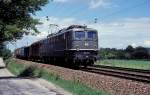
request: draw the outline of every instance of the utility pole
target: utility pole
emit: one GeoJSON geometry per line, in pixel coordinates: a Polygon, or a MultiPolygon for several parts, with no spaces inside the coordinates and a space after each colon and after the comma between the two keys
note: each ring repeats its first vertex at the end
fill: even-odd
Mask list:
{"type": "MultiPolygon", "coordinates": [[[[49,17],[47,15],[46,18],[47,22],[49,22],[49,17]]],[[[50,27],[48,25],[48,36],[49,34],[49,29],[50,27]]]]}
{"type": "Polygon", "coordinates": [[[96,24],[98,22],[98,18],[94,18],[94,23],[96,24]]]}

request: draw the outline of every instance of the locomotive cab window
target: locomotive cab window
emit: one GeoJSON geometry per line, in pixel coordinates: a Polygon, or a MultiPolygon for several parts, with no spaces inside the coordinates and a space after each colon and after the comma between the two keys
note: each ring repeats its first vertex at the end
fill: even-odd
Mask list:
{"type": "Polygon", "coordinates": [[[96,39],[97,38],[97,34],[96,31],[91,31],[87,32],[87,35],[88,39],[96,39]]]}
{"type": "Polygon", "coordinates": [[[75,34],[75,39],[80,40],[85,39],[85,32],[83,31],[76,31],[75,34]]]}

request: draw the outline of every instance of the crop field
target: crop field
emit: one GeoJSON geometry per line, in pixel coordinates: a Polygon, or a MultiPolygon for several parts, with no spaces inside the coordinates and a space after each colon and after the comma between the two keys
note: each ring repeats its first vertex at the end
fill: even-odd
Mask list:
{"type": "Polygon", "coordinates": [[[108,60],[103,60],[97,61],[96,65],[97,64],[100,65],[111,66],[122,67],[127,68],[142,69],[146,70],[150,70],[150,61],[138,60],[118,60],[110,59],[108,60]]]}

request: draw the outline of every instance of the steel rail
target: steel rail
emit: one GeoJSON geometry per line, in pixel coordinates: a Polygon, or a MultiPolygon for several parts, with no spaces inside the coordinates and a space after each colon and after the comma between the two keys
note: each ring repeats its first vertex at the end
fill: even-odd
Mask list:
{"type": "Polygon", "coordinates": [[[87,68],[81,68],[82,71],[90,72],[93,73],[106,75],[118,77],[126,79],[128,79],[136,81],[150,83],[150,73],[149,73],[150,71],[148,70],[133,69],[124,68],[120,67],[122,68],[117,67],[116,69],[116,67],[112,67],[104,66],[94,65],[96,66],[87,66],[87,68]]]}

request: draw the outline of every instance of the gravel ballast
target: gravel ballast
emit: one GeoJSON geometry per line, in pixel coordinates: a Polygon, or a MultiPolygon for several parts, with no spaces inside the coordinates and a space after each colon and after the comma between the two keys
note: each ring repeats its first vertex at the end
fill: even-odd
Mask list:
{"type": "Polygon", "coordinates": [[[36,63],[35,62],[27,61],[17,59],[13,59],[19,63],[28,64],[30,65],[35,63],[40,69],[41,68],[43,68],[56,75],[57,75],[62,78],[66,80],[77,81],[86,85],[93,88],[103,91],[105,91],[112,94],[113,95],[150,95],[150,83],[144,83],[130,80],[121,78],[114,77],[112,76],[102,75],[86,72],[78,70],[74,70],[62,67],[50,65],[36,63]]]}

